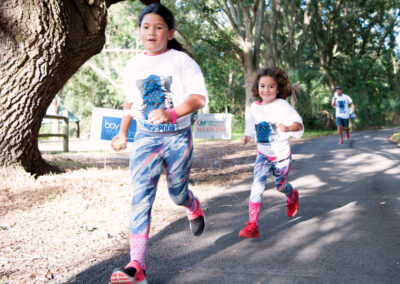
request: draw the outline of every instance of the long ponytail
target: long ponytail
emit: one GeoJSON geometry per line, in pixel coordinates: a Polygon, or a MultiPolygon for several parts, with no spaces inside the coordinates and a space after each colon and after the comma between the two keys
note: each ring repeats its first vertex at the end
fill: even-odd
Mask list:
{"type": "Polygon", "coordinates": [[[178,42],[175,38],[172,38],[172,40],[169,40],[168,43],[167,47],[170,49],[174,49],[180,51],[186,52],[186,51],[182,45],[182,44],[178,42]]]}

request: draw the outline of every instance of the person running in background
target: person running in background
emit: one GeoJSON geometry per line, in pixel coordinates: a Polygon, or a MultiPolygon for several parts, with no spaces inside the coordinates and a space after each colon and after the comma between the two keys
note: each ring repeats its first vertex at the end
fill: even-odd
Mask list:
{"type": "Polygon", "coordinates": [[[251,189],[249,204],[249,221],[246,227],[240,231],[239,237],[250,238],[259,238],[258,222],[262,201],[263,193],[265,189],[267,176],[271,173],[274,177],[277,190],[286,195],[287,207],[287,216],[294,217],[297,213],[299,205],[299,195],[297,190],[295,190],[287,180],[292,160],[291,149],[289,142],[289,137],[300,138],[304,131],[302,119],[296,111],[286,100],[292,93],[291,85],[286,73],[278,67],[264,69],[259,72],[253,85],[253,96],[262,99],[252,103],[250,112],[250,116],[246,125],[245,134],[242,140],[244,145],[248,143],[251,138],[255,138],[257,143],[257,154],[254,169],[254,179],[251,189]]]}
{"type": "Polygon", "coordinates": [[[151,4],[144,9],[139,16],[139,33],[145,49],[144,53],[136,56],[127,63],[124,76],[124,89],[126,96],[120,130],[110,143],[114,150],[119,150],[125,146],[127,139],[127,132],[134,116],[137,123],[137,129],[134,140],[130,160],[130,166],[133,188],[130,223],[130,262],[123,268],[118,268],[113,271],[110,283],[146,283],[146,268],[145,259],[148,243],[152,205],[155,199],[158,181],[163,171],[166,177],[170,198],[178,205],[185,207],[191,231],[194,236],[199,236],[203,233],[205,226],[205,219],[199,201],[188,187],[190,171],[192,163],[193,143],[191,128],[191,114],[206,105],[208,94],[204,77],[198,64],[188,55],[184,51],[183,47],[174,38],[174,18],[172,13],[164,6],[160,4],[151,4]]]}
{"type": "Polygon", "coordinates": [[[349,121],[350,117],[349,112],[349,104],[352,109],[352,113],[355,118],[355,106],[350,96],[343,94],[342,88],[338,85],[335,89],[335,92],[331,102],[331,107],[335,108],[336,124],[338,129],[339,139],[339,144],[343,144],[343,130],[345,130],[347,139],[351,138],[350,137],[349,128],[349,121]]]}

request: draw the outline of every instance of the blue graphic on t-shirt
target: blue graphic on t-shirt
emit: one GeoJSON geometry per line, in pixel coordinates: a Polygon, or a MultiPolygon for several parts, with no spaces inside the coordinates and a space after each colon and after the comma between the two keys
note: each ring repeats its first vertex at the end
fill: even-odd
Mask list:
{"type": "Polygon", "coordinates": [[[135,81],[137,87],[141,92],[144,104],[143,107],[143,114],[146,120],[148,118],[148,114],[152,111],[159,108],[165,109],[169,108],[173,108],[171,88],[172,80],[172,76],[164,77],[160,77],[156,75],[151,75],[144,79],[135,81]]]}
{"type": "Polygon", "coordinates": [[[141,92],[143,96],[144,103],[146,104],[144,110],[145,114],[145,118],[148,119],[148,115],[151,111],[159,108],[163,108],[164,104],[163,103],[165,98],[165,94],[161,82],[160,77],[156,75],[151,75],[142,81],[141,92]]]}
{"type": "Polygon", "coordinates": [[[344,113],[346,112],[345,109],[345,101],[338,101],[339,111],[340,113],[344,113]]]}
{"type": "Polygon", "coordinates": [[[257,136],[257,142],[264,143],[268,143],[272,142],[272,137],[273,131],[272,127],[269,123],[265,122],[261,122],[261,123],[255,125],[256,132],[257,136]]]}

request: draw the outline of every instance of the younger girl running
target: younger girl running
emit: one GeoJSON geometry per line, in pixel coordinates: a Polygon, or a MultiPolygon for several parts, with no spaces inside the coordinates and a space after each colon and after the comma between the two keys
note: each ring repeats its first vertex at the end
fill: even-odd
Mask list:
{"type": "Polygon", "coordinates": [[[247,144],[251,138],[256,138],[257,144],[257,155],[254,168],[254,180],[251,189],[249,204],[249,221],[246,227],[240,231],[239,237],[252,238],[259,238],[258,222],[262,201],[262,196],[265,189],[266,180],[271,171],[274,177],[277,190],[285,194],[287,201],[287,214],[290,218],[296,215],[298,208],[298,202],[299,196],[297,190],[293,189],[287,180],[292,159],[290,145],[288,140],[290,136],[297,138],[301,137],[304,131],[302,120],[298,113],[291,106],[285,99],[291,95],[292,89],[286,73],[280,69],[276,67],[261,70],[258,74],[253,85],[253,96],[262,99],[251,104],[250,116],[245,129],[245,135],[243,138],[243,145],[247,144]]]}
{"type": "Polygon", "coordinates": [[[110,283],[147,283],[145,273],[146,269],[145,258],[148,242],[150,224],[151,210],[156,194],[159,178],[164,170],[166,177],[170,197],[177,205],[185,206],[192,234],[200,237],[205,227],[204,215],[199,202],[188,188],[189,177],[192,162],[193,144],[191,129],[191,114],[205,105],[208,95],[203,75],[198,65],[184,52],[182,47],[174,38],[174,18],[171,12],[164,6],[160,4],[153,4],[146,7],[139,16],[139,33],[146,51],[130,60],[127,64],[124,77],[124,89],[126,97],[120,131],[112,140],[112,146],[115,150],[119,150],[121,144],[126,144],[128,129],[134,116],[138,125],[134,141],[130,161],[130,168],[133,186],[133,193],[130,222],[130,262],[123,268],[118,268],[112,273],[110,283]]]}

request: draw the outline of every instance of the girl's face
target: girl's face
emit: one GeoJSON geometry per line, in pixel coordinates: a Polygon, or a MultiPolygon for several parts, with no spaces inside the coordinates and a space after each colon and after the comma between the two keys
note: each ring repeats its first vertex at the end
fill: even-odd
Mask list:
{"type": "Polygon", "coordinates": [[[259,78],[258,90],[259,96],[260,96],[262,100],[262,104],[267,104],[273,102],[276,98],[278,91],[278,85],[274,78],[270,76],[263,76],[259,78]]]}
{"type": "Polygon", "coordinates": [[[149,13],[144,16],[139,31],[142,42],[146,50],[148,55],[154,55],[162,53],[167,50],[168,41],[172,39],[174,34],[174,30],[169,30],[168,26],[162,17],[157,14],[149,13]]]}

